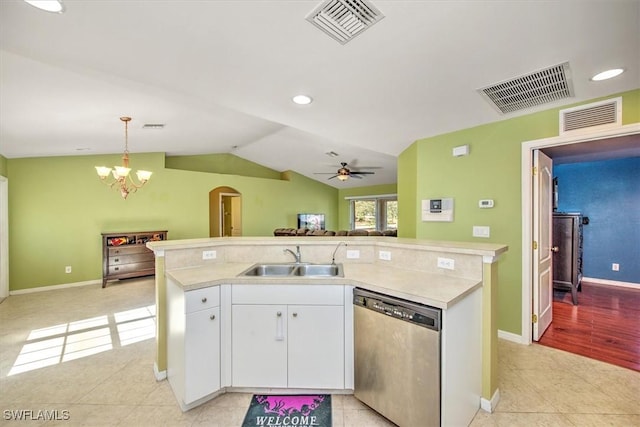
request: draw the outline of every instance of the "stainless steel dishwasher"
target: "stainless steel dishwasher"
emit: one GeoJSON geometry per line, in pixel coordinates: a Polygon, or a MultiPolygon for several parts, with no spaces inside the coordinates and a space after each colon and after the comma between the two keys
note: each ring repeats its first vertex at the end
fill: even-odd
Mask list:
{"type": "Polygon", "coordinates": [[[355,379],[354,396],[361,401],[394,423],[402,427],[409,426],[440,426],[440,346],[441,310],[357,288],[354,291],[354,325],[355,379]]]}

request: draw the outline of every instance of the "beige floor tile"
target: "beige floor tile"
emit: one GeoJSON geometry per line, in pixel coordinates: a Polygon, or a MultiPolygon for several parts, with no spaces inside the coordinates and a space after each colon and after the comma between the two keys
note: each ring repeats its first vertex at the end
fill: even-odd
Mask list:
{"type": "MultiPolygon", "coordinates": [[[[153,278],[110,283],[104,290],[99,285],[12,296],[0,304],[0,410],[70,410],[71,420],[45,423],[46,425],[79,426],[185,426],[240,427],[252,398],[252,393],[228,393],[185,413],[181,411],[167,381],[156,382],[153,370],[156,343],[152,339],[120,347],[114,314],[153,304],[155,299],[153,278]],[[77,321],[103,315],[107,316],[114,348],[108,351],[7,377],[32,330],[77,321]]],[[[499,340],[499,383],[501,399],[493,415],[480,410],[472,422],[472,427],[497,426],[640,426],[640,373],[539,345],[526,346],[499,340]]],[[[332,395],[332,415],[334,427],[380,426],[393,427],[391,423],[350,395],[332,395]]],[[[43,425],[45,420],[21,423],[0,418],[0,426],[43,425]]]]}

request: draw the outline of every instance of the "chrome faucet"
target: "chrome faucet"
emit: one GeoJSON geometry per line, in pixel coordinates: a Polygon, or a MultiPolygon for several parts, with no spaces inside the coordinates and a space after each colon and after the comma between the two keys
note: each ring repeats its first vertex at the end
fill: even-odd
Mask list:
{"type": "Polygon", "coordinates": [[[284,248],[283,253],[289,253],[295,257],[295,261],[297,264],[301,263],[301,256],[300,247],[298,246],[296,246],[296,252],[294,252],[290,249],[285,249],[284,248]]]}
{"type": "Polygon", "coordinates": [[[342,241],[338,243],[338,244],[334,250],[334,251],[332,255],[332,260],[331,264],[334,265],[335,265],[335,256],[338,249],[341,245],[347,246],[347,243],[343,241],[342,241]]]}

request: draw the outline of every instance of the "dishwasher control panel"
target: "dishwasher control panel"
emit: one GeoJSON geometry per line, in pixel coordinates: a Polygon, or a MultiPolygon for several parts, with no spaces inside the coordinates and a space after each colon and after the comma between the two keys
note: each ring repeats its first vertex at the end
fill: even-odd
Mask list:
{"type": "Polygon", "coordinates": [[[389,316],[431,329],[440,330],[440,326],[441,310],[436,308],[414,303],[400,299],[356,288],[354,291],[354,305],[358,306],[389,316]]]}

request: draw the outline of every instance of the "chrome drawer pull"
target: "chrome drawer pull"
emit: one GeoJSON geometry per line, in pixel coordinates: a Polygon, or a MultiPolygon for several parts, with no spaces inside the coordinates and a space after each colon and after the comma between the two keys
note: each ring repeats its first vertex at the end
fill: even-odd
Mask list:
{"type": "Polygon", "coordinates": [[[201,299],[202,303],[206,303],[207,302],[207,298],[205,297],[201,299]]]}
{"type": "Polygon", "coordinates": [[[293,315],[293,317],[297,317],[298,315],[299,314],[295,312],[291,315],[293,315]]]}
{"type": "Polygon", "coordinates": [[[215,315],[212,314],[210,317],[211,320],[215,320],[215,315]]]}

